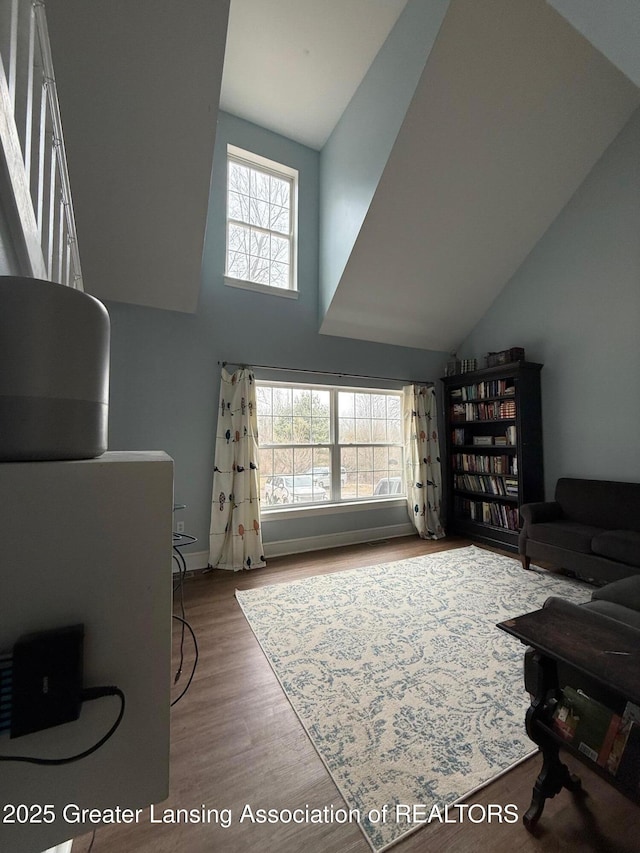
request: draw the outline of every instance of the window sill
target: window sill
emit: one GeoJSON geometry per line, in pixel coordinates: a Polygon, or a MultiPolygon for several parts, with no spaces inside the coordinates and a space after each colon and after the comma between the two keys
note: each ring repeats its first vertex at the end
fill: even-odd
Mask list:
{"type": "Polygon", "coordinates": [[[299,291],[295,290],[275,287],[229,277],[225,275],[224,282],[227,286],[248,290],[261,293],[293,299],[297,299],[299,291]]]}
{"type": "Polygon", "coordinates": [[[390,508],[406,506],[406,497],[385,498],[357,501],[329,502],[312,505],[292,505],[275,509],[261,509],[261,524],[293,517],[297,518],[336,514],[345,512],[368,511],[379,507],[390,508]]]}

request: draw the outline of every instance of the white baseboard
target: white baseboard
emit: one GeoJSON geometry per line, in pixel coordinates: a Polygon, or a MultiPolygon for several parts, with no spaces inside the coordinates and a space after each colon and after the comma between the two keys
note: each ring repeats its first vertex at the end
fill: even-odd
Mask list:
{"type": "MultiPolygon", "coordinates": [[[[410,522],[379,527],[334,533],[296,539],[284,540],[264,543],[264,551],[266,559],[349,545],[357,544],[407,536],[415,533],[415,529],[410,522]]],[[[207,567],[209,558],[209,551],[184,553],[187,571],[198,571],[207,567]]],[[[174,571],[178,570],[174,560],[174,571]]]]}
{"type": "Polygon", "coordinates": [[[394,538],[410,535],[416,531],[408,521],[407,523],[321,535],[310,537],[265,543],[265,558],[282,556],[330,548],[394,538]]]}
{"type": "MultiPolygon", "coordinates": [[[[198,571],[207,568],[209,559],[209,551],[199,551],[201,552],[183,553],[185,559],[187,571],[198,571]]],[[[176,574],[179,570],[176,560],[172,560],[173,566],[173,573],[176,574]]]]}

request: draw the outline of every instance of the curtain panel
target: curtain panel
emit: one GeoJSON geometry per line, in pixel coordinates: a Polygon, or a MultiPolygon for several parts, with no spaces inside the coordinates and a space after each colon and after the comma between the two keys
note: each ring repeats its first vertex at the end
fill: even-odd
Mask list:
{"type": "Polygon", "coordinates": [[[221,374],[220,396],[216,436],[210,535],[210,550],[209,563],[212,567],[237,571],[265,566],[260,521],[257,412],[254,375],[250,369],[243,368],[230,375],[223,367],[221,374]]]}
{"type": "Polygon", "coordinates": [[[407,505],[410,518],[420,537],[426,539],[439,539],[445,535],[440,519],[441,505],[441,471],[435,390],[433,386],[411,385],[403,387],[403,412],[407,497],[407,505]]]}

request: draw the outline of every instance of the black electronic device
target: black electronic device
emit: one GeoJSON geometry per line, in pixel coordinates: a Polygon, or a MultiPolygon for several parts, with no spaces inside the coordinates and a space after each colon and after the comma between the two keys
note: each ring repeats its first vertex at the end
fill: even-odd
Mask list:
{"type": "Polygon", "coordinates": [[[82,699],[84,625],[79,624],[26,635],[16,642],[13,649],[11,696],[11,716],[10,737],[15,738],[75,720],[79,718],[82,699]]]}

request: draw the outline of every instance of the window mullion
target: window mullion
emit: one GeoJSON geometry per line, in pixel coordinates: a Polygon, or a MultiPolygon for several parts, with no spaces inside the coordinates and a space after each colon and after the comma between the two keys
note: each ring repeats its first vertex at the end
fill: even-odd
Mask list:
{"type": "Polygon", "coordinates": [[[292,237],[290,233],[281,232],[269,229],[262,226],[256,225],[244,220],[228,217],[228,222],[232,224],[259,232],[267,236],[275,236],[291,242],[292,237]]]}
{"type": "Polygon", "coordinates": [[[342,499],[341,488],[341,458],[339,440],[338,401],[338,389],[331,389],[330,400],[331,430],[331,495],[334,500],[342,499]]]}

